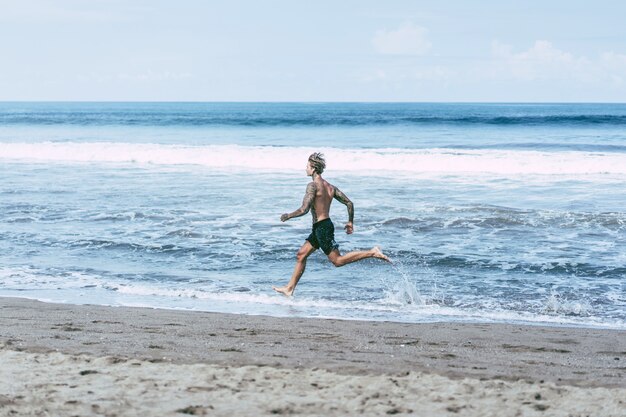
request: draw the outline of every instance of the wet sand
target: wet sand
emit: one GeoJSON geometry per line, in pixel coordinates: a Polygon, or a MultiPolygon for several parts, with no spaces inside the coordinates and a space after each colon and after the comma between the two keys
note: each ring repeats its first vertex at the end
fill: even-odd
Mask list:
{"type": "Polygon", "coordinates": [[[0,298],[0,415],[233,415],[293,414],[308,415],[404,414],[409,415],[583,415],[626,416],[626,331],[594,329],[493,324],[434,323],[414,324],[272,317],[133,308],[49,304],[25,299],[0,298]]]}

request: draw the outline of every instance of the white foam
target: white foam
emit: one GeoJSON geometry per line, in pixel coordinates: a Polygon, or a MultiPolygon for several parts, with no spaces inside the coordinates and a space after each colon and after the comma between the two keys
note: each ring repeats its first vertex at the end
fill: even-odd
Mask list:
{"type": "Polygon", "coordinates": [[[322,151],[326,155],[328,164],[333,171],[354,172],[365,174],[376,172],[403,172],[417,174],[475,174],[522,175],[526,174],[553,175],[626,174],[626,154],[576,151],[560,152],[549,152],[518,150],[472,150],[462,151],[450,149],[355,149],[220,145],[191,146],[160,144],[140,144],[105,142],[43,142],[39,143],[0,143],[0,159],[14,161],[76,163],[129,163],[155,165],[193,165],[219,169],[245,169],[277,171],[304,171],[307,156],[314,151],[322,151]]]}
{"type": "Polygon", "coordinates": [[[579,316],[586,316],[592,313],[593,309],[590,303],[585,300],[569,300],[561,296],[557,293],[552,293],[546,301],[543,310],[545,314],[574,315],[579,316]]]}
{"type": "MultiPolygon", "coordinates": [[[[138,283],[109,279],[81,272],[71,272],[63,274],[26,267],[22,268],[0,268],[0,295],[5,296],[30,298],[51,302],[138,306],[158,308],[176,308],[237,313],[283,316],[325,317],[343,319],[386,320],[406,322],[415,322],[444,320],[449,321],[528,323],[585,326],[598,326],[606,328],[626,329],[626,324],[623,320],[596,316],[590,303],[586,300],[570,300],[554,292],[532,311],[521,311],[509,310],[499,303],[488,304],[484,301],[477,307],[461,307],[437,304],[435,294],[424,297],[400,267],[398,285],[390,286],[379,300],[340,300],[313,298],[305,296],[290,298],[279,295],[268,289],[264,292],[217,291],[205,283],[200,287],[182,287],[176,288],[149,283],[138,283]]],[[[621,294],[613,296],[620,300],[621,294]]]]}
{"type": "Polygon", "coordinates": [[[69,272],[62,274],[55,272],[48,272],[29,267],[17,267],[13,268],[3,267],[0,270],[0,289],[17,290],[65,289],[76,289],[100,286],[100,282],[99,277],[79,272],[69,272]]]}
{"type": "Polygon", "coordinates": [[[379,305],[368,305],[360,302],[340,301],[324,300],[320,299],[288,298],[276,293],[270,294],[261,294],[233,292],[213,292],[196,289],[161,288],[159,287],[133,284],[131,285],[121,285],[114,288],[119,294],[146,296],[153,296],[173,298],[189,298],[193,299],[217,301],[225,303],[236,303],[270,305],[271,306],[279,305],[295,307],[312,308],[325,308],[337,310],[353,309],[371,311],[395,311],[391,307],[379,305]]]}

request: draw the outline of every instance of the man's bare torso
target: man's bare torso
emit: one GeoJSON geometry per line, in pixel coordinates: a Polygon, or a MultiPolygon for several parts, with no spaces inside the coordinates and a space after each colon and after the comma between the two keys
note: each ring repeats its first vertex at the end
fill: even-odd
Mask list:
{"type": "Polygon", "coordinates": [[[329,218],[330,207],[335,195],[335,187],[324,179],[318,177],[316,180],[311,182],[315,188],[315,193],[313,201],[311,205],[311,213],[313,218],[313,222],[317,222],[329,218]]]}
{"type": "Polygon", "coordinates": [[[321,176],[316,174],[313,180],[307,185],[305,195],[301,207],[292,213],[284,213],[281,217],[281,221],[286,221],[291,218],[302,216],[311,211],[313,222],[318,222],[329,218],[330,207],[333,199],[336,199],[347,207],[349,220],[345,228],[348,234],[352,233],[352,225],[354,213],[354,208],[352,203],[348,197],[336,187],[324,180],[321,176]]]}

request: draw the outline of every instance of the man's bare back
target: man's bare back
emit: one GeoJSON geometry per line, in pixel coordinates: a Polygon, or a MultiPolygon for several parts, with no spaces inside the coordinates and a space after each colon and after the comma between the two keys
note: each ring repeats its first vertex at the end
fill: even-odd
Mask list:
{"type": "Polygon", "coordinates": [[[333,186],[325,180],[318,176],[315,180],[311,182],[313,186],[315,194],[312,206],[311,207],[311,212],[314,222],[320,221],[329,218],[329,213],[335,190],[333,186]]]}
{"type": "MultiPolygon", "coordinates": [[[[302,208],[310,207],[313,223],[315,223],[329,218],[330,209],[333,199],[336,199],[348,207],[348,212],[350,225],[353,221],[353,205],[346,195],[319,175],[317,175],[307,186],[306,192],[303,201],[302,208]]],[[[351,224],[348,234],[353,233],[351,224]]]]}

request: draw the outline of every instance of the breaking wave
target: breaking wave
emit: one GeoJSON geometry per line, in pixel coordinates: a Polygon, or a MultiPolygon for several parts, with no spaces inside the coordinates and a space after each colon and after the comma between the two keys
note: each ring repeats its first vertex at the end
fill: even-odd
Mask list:
{"type": "Polygon", "coordinates": [[[278,172],[303,170],[303,163],[311,152],[320,150],[325,153],[329,165],[336,171],[365,173],[378,172],[400,172],[429,174],[553,175],[626,174],[626,154],[577,151],[551,152],[516,150],[460,150],[440,148],[422,149],[383,148],[377,149],[353,149],[261,146],[219,145],[198,146],[157,144],[138,144],[111,142],[92,142],[88,143],[66,142],[43,142],[39,143],[0,143],[0,159],[15,161],[71,163],[128,163],[158,166],[191,165],[219,169],[239,169],[264,170],[278,172]]]}

